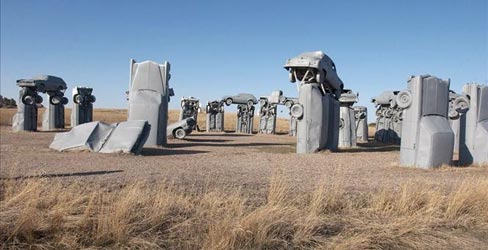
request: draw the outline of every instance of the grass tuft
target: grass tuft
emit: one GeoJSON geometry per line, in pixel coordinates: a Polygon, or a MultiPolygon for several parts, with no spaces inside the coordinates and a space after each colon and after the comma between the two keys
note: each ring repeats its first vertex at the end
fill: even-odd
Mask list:
{"type": "Polygon", "coordinates": [[[116,189],[99,186],[87,186],[80,182],[65,183],[46,179],[2,180],[0,198],[0,241],[4,249],[22,249],[26,248],[51,249],[68,248],[117,249],[122,248],[161,249],[280,249],[284,248],[313,249],[320,248],[343,249],[403,249],[410,248],[433,249],[457,249],[461,248],[482,249],[488,242],[488,180],[470,178],[459,184],[453,184],[452,190],[441,190],[432,183],[408,182],[382,188],[370,193],[349,193],[344,186],[344,177],[334,175],[323,179],[312,192],[301,192],[282,174],[274,174],[269,183],[267,199],[259,204],[253,203],[236,188],[208,188],[204,191],[189,191],[167,182],[154,183],[136,182],[116,189]]]}

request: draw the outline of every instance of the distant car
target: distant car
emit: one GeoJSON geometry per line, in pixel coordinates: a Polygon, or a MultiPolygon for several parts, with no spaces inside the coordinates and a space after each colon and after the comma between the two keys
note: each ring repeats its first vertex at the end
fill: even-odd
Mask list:
{"type": "Polygon", "coordinates": [[[257,99],[254,95],[245,93],[239,93],[239,94],[232,96],[224,96],[222,97],[222,101],[224,101],[227,106],[229,106],[234,103],[235,104],[247,104],[249,107],[258,103],[257,99]]]}
{"type": "Polygon", "coordinates": [[[173,136],[173,137],[178,139],[182,139],[192,132],[194,129],[196,125],[196,121],[193,117],[189,117],[180,121],[178,121],[167,126],[167,136],[173,136]]]}
{"type": "MultiPolygon", "coordinates": [[[[279,98],[279,104],[284,105],[288,108],[290,109],[295,103],[298,103],[298,98],[281,96],[279,98]]],[[[261,106],[264,106],[268,104],[269,100],[270,99],[266,96],[261,96],[259,100],[261,106]]]]}
{"type": "Polygon", "coordinates": [[[343,89],[343,91],[339,99],[339,102],[344,103],[348,103],[352,104],[357,102],[359,101],[358,96],[359,98],[359,95],[355,93],[348,89],[343,89]]]}
{"type": "Polygon", "coordinates": [[[180,104],[183,109],[187,104],[193,107],[198,108],[199,108],[199,99],[191,96],[187,97],[182,97],[181,100],[180,104]]]}
{"type": "Polygon", "coordinates": [[[206,106],[206,112],[207,114],[212,113],[222,113],[224,112],[224,108],[222,103],[223,102],[218,100],[214,100],[212,101],[208,101],[208,104],[206,106]]]}
{"type": "Polygon", "coordinates": [[[261,96],[259,99],[260,106],[264,106],[267,105],[268,101],[269,101],[267,96],[261,96]]]}
{"type": "Polygon", "coordinates": [[[375,105],[376,106],[389,105],[392,107],[396,107],[397,105],[396,101],[396,97],[399,92],[400,91],[384,91],[379,95],[371,99],[371,103],[372,101],[375,105]]]}
{"type": "Polygon", "coordinates": [[[20,87],[35,87],[38,92],[57,91],[64,92],[67,88],[67,86],[63,79],[59,77],[48,75],[41,75],[35,77],[31,79],[21,79],[17,80],[17,85],[20,87]]]}
{"type": "Polygon", "coordinates": [[[97,100],[96,99],[94,95],[92,95],[93,88],[81,87],[76,86],[78,87],[73,88],[72,94],[73,98],[73,102],[77,103],[75,104],[88,103],[93,103],[97,100]]]}
{"type": "Polygon", "coordinates": [[[295,103],[298,103],[298,98],[289,97],[285,97],[283,101],[282,99],[282,102],[286,107],[290,109],[295,103]]]}

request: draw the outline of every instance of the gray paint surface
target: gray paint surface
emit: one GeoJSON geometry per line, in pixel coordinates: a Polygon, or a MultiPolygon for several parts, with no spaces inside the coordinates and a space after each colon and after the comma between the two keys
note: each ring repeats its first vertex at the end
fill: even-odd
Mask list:
{"type": "Polygon", "coordinates": [[[73,87],[72,94],[73,108],[71,114],[71,126],[73,127],[85,123],[93,121],[93,104],[96,100],[95,96],[92,95],[93,88],[81,87],[73,87]]]}
{"type": "Polygon", "coordinates": [[[64,105],[68,104],[68,99],[63,95],[67,87],[63,79],[59,77],[48,75],[42,75],[31,78],[33,79],[21,79],[17,80],[17,84],[21,89],[19,93],[19,103],[18,110],[13,119],[13,131],[37,131],[37,108],[36,104],[42,104],[42,99],[39,95],[39,93],[47,93],[48,97],[48,105],[43,115],[42,125],[43,130],[47,131],[60,128],[64,128],[64,105]]]}
{"type": "MultiPolygon", "coordinates": [[[[192,117],[197,123],[198,119],[198,114],[200,110],[200,100],[197,98],[190,96],[188,97],[182,97],[180,104],[181,108],[179,118],[180,121],[192,117]]],[[[196,129],[196,125],[192,129],[196,129]]]]}
{"type": "Polygon", "coordinates": [[[68,99],[59,93],[47,92],[48,97],[49,99],[49,103],[43,115],[42,120],[42,127],[44,131],[48,131],[57,129],[61,129],[65,127],[64,116],[65,118],[65,112],[64,106],[68,103],[68,99]],[[56,99],[61,99],[59,100],[56,99]]]}
{"type": "Polygon", "coordinates": [[[167,61],[162,64],[149,61],[145,61],[137,64],[135,60],[131,60],[130,75],[130,81],[128,95],[129,102],[128,111],[128,121],[141,120],[147,120],[151,126],[151,130],[146,142],[146,146],[166,145],[167,141],[166,137],[168,114],[168,104],[172,91],[169,87],[170,71],[170,65],[167,61]]]}
{"type": "Polygon", "coordinates": [[[290,117],[289,124],[289,136],[296,136],[297,132],[297,123],[298,121],[296,117],[292,116],[291,111],[292,106],[296,103],[298,103],[298,98],[290,97],[285,97],[284,100],[284,104],[288,109],[290,117]]]}
{"type": "Polygon", "coordinates": [[[248,104],[239,104],[237,108],[237,116],[236,129],[236,133],[241,133],[252,134],[253,132],[253,121],[254,117],[255,107],[254,105],[249,106],[248,104]]]}
{"type": "Polygon", "coordinates": [[[298,103],[295,103],[291,108],[291,114],[297,121],[297,153],[312,153],[324,149],[336,150],[338,146],[339,132],[339,103],[338,99],[342,92],[344,86],[337,74],[334,62],[326,55],[320,51],[303,53],[288,60],[284,67],[289,73],[290,82],[297,82],[299,93],[298,103]]]}
{"type": "Polygon", "coordinates": [[[403,166],[414,166],[422,168],[434,168],[446,164],[450,165],[452,160],[454,141],[454,134],[449,124],[448,118],[449,82],[429,75],[423,75],[421,76],[412,76],[408,82],[408,89],[398,92],[396,101],[399,107],[404,109],[403,115],[402,134],[400,157],[400,164],[403,166]]]}
{"type": "Polygon", "coordinates": [[[340,105],[340,114],[339,133],[339,137],[338,148],[348,148],[356,146],[356,122],[354,110],[351,106],[355,104],[354,103],[358,102],[358,95],[354,93],[350,90],[344,90],[339,99],[340,105]]]}
{"type": "Polygon", "coordinates": [[[368,130],[367,111],[367,107],[361,106],[354,106],[353,109],[354,109],[354,113],[356,125],[356,138],[357,142],[364,143],[368,142],[368,130]]]}
{"type": "Polygon", "coordinates": [[[254,104],[257,104],[257,99],[254,95],[246,93],[239,93],[239,94],[232,96],[231,95],[223,96],[221,100],[224,103],[228,106],[233,104],[237,104],[237,115],[236,128],[235,132],[240,133],[253,134],[253,123],[255,108],[254,104]]]}
{"type": "Polygon", "coordinates": [[[289,126],[289,136],[296,136],[297,119],[291,115],[291,107],[296,103],[298,103],[298,98],[290,97],[285,97],[280,89],[272,92],[270,96],[262,96],[259,101],[260,105],[259,118],[259,128],[258,133],[267,134],[276,134],[276,129],[277,109],[278,105],[283,105],[288,108],[289,113],[290,117],[289,126]]]}
{"type": "Polygon", "coordinates": [[[280,89],[272,92],[270,96],[265,96],[261,97],[259,101],[260,105],[259,116],[259,126],[258,133],[267,134],[275,134],[276,130],[277,107],[281,102],[283,98],[283,93],[280,89]]]}
{"type": "Polygon", "coordinates": [[[269,101],[268,97],[262,97],[260,98],[259,119],[259,126],[258,133],[265,134],[275,134],[276,130],[277,107],[277,103],[271,104],[269,101]]]}
{"type": "Polygon", "coordinates": [[[68,98],[64,97],[64,93],[67,88],[66,83],[61,78],[49,76],[46,79],[46,83],[50,82],[49,87],[45,86],[45,91],[48,96],[48,104],[46,109],[43,115],[42,126],[44,131],[54,130],[57,129],[61,129],[65,127],[65,106],[68,102],[68,98]]]}
{"type": "Polygon", "coordinates": [[[246,104],[249,106],[251,106],[257,104],[257,99],[254,95],[247,93],[240,93],[236,95],[227,95],[222,97],[222,101],[228,106],[230,106],[232,104],[246,104]]]}
{"type": "Polygon", "coordinates": [[[21,87],[19,94],[19,100],[17,106],[17,111],[13,118],[12,125],[12,129],[14,132],[25,131],[37,131],[37,126],[38,110],[37,105],[42,103],[42,97],[38,95],[36,89],[32,87],[21,87]]]}
{"type": "Polygon", "coordinates": [[[213,100],[215,101],[209,101],[206,106],[206,113],[207,117],[206,122],[206,132],[223,132],[224,130],[224,106],[223,102],[218,100],[213,100]]]}
{"type": "Polygon", "coordinates": [[[196,126],[196,122],[194,118],[192,117],[188,117],[176,122],[169,125],[168,124],[167,131],[167,136],[169,137],[173,137],[177,139],[182,139],[184,138],[192,132],[196,126]]]}
{"type": "Polygon", "coordinates": [[[396,100],[396,96],[399,91],[385,91],[377,97],[372,98],[372,102],[375,104],[376,110],[376,125],[375,140],[380,142],[387,143],[400,144],[402,131],[403,109],[398,106],[396,100]]]}
{"type": "Polygon", "coordinates": [[[465,138],[465,130],[466,120],[465,114],[469,108],[469,99],[463,95],[457,94],[453,91],[450,91],[449,96],[449,107],[448,112],[449,122],[454,134],[454,153],[459,153],[460,149],[460,141],[464,142],[465,138]]]}
{"type": "Polygon", "coordinates": [[[470,97],[469,109],[464,116],[465,118],[465,125],[460,125],[463,136],[460,142],[460,152],[459,156],[460,163],[464,165],[476,163],[477,164],[488,163],[488,86],[476,84],[466,84],[463,88],[463,95],[470,97]]]}
{"type": "Polygon", "coordinates": [[[105,153],[126,153],[139,154],[149,134],[150,126],[147,121],[141,120],[135,121],[130,121],[111,124],[96,121],[82,124],[72,128],[69,132],[57,133],[55,136],[53,141],[49,147],[52,149],[60,151],[85,151],[105,153]]]}

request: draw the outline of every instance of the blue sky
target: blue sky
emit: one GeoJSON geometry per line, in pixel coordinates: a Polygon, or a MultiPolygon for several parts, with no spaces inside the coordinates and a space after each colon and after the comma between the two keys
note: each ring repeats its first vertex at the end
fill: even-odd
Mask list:
{"type": "MultiPolygon", "coordinates": [[[[443,1],[293,1],[77,1],[59,0],[29,1],[1,0],[1,95],[17,98],[18,89],[14,80],[41,74],[50,74],[62,77],[70,87],[78,85],[93,87],[97,99],[96,108],[125,108],[127,104],[124,93],[127,89],[129,76],[129,62],[132,57],[138,61],[151,60],[161,62],[167,60],[172,64],[170,85],[174,88],[177,98],[190,95],[198,97],[205,102],[229,94],[248,92],[257,96],[266,95],[277,88],[283,90],[286,96],[297,96],[296,86],[288,82],[288,74],[283,68],[286,59],[306,51],[322,50],[332,58],[346,87],[360,93],[360,105],[367,105],[370,115],[374,114],[370,99],[384,90],[404,89],[409,75],[431,74],[451,81],[451,89],[459,92],[463,84],[469,82],[488,83],[488,0],[443,1]]],[[[178,101],[172,101],[169,108],[178,108],[178,101]]]]}

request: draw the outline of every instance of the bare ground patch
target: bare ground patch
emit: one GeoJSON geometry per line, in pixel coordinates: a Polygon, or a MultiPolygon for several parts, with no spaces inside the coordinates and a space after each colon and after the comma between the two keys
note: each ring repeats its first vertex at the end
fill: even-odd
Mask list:
{"type": "MultiPolygon", "coordinates": [[[[47,149],[54,136],[54,132],[12,133],[10,127],[0,126],[0,219],[1,243],[4,248],[21,249],[28,247],[49,249],[70,248],[84,248],[243,249],[283,248],[288,249],[326,248],[337,249],[400,249],[411,248],[434,249],[484,249],[488,236],[488,166],[446,167],[434,170],[426,170],[398,167],[399,147],[375,143],[359,144],[357,148],[306,155],[293,154],[295,138],[284,135],[249,135],[229,133],[194,133],[185,140],[169,140],[168,147],[143,149],[142,156],[87,153],[61,153],[47,149]]],[[[112,116],[107,112],[107,122],[122,119],[123,115],[112,116]]]]}

